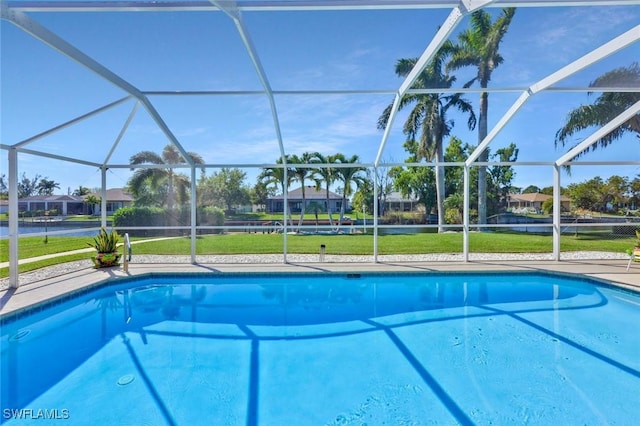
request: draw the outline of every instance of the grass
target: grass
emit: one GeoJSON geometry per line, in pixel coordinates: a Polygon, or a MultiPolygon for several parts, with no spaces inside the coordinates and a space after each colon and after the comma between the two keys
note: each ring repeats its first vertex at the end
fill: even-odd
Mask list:
{"type": "MultiPolygon", "coordinates": [[[[198,236],[195,250],[198,255],[213,254],[259,254],[282,253],[284,235],[278,234],[262,234],[230,233],[230,234],[198,236]]],[[[420,233],[405,235],[389,235],[379,236],[378,244],[379,254],[397,254],[462,253],[463,235],[460,233],[420,233]]],[[[325,245],[327,254],[344,255],[373,255],[373,235],[287,235],[288,254],[318,254],[321,243],[325,245]]],[[[499,232],[495,233],[470,233],[469,243],[471,252],[516,253],[550,253],[552,249],[552,236],[543,235],[499,232]]],[[[587,232],[576,235],[563,235],[561,239],[561,251],[603,251],[623,253],[637,242],[636,238],[612,238],[610,233],[587,232]]],[[[45,245],[43,237],[23,237],[19,243],[19,258],[22,259],[86,248],[93,237],[50,237],[45,245]]],[[[133,254],[190,255],[191,240],[186,236],[174,239],[144,242],[133,246],[133,254]]],[[[79,253],[20,265],[19,272],[26,272],[47,266],[75,260],[87,259],[87,267],[92,253],[79,253]]],[[[8,240],[0,240],[0,262],[8,262],[8,240]]],[[[0,268],[0,277],[8,277],[8,267],[0,268]]]]}
{"type": "MultiPolygon", "coordinates": [[[[282,253],[283,236],[279,234],[227,234],[197,237],[196,254],[249,254],[282,253]]],[[[378,245],[380,254],[456,253],[462,251],[462,233],[445,233],[443,234],[420,234],[379,236],[378,245]]],[[[470,238],[470,251],[475,252],[518,253],[543,253],[552,251],[552,237],[547,235],[495,233],[471,233],[470,238]]],[[[318,253],[321,244],[325,244],[327,254],[344,254],[365,255],[373,253],[373,237],[369,235],[288,235],[288,253],[318,253]]],[[[561,251],[593,250],[599,251],[623,252],[634,244],[635,238],[603,239],[602,235],[580,235],[578,236],[562,236],[561,243],[561,251]]],[[[151,254],[186,255],[190,253],[190,241],[188,238],[150,242],[134,245],[134,254],[151,254]]]]}
{"type": "MultiPolygon", "coordinates": [[[[28,237],[20,238],[18,245],[18,258],[22,259],[80,249],[90,247],[86,244],[92,241],[93,237],[88,236],[82,237],[63,237],[49,236],[46,244],[44,243],[45,237],[28,237]]],[[[9,254],[8,239],[0,240],[0,262],[7,262],[9,259],[9,254]]]]}

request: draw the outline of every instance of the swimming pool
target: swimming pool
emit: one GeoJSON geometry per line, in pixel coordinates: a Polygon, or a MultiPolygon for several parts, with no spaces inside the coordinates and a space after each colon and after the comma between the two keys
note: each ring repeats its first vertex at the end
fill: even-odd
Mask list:
{"type": "Polygon", "coordinates": [[[295,425],[380,424],[632,424],[640,415],[637,401],[640,384],[640,296],[583,279],[541,273],[427,274],[235,274],[154,276],[120,280],[17,318],[2,319],[2,422],[42,424],[43,417],[65,419],[64,424],[160,425],[235,424],[295,425]]]}

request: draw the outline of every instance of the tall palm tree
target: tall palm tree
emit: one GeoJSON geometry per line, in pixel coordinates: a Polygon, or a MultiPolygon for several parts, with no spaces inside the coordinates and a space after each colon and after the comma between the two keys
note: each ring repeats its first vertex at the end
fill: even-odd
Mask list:
{"type": "MultiPolygon", "coordinates": [[[[177,194],[178,200],[183,201],[187,199],[187,194],[190,184],[189,178],[183,174],[175,173],[172,167],[165,168],[141,168],[136,170],[128,182],[129,189],[136,200],[141,200],[143,204],[153,204],[166,205],[169,210],[173,209],[177,194]],[[145,193],[151,189],[151,194],[145,193]]],[[[151,151],[142,151],[130,157],[130,165],[136,165],[146,164],[169,165],[183,164],[187,162],[173,144],[165,146],[161,155],[151,151]]],[[[189,152],[188,154],[195,164],[205,164],[202,158],[198,153],[189,152]]]]}
{"type": "MultiPolygon", "coordinates": [[[[267,167],[269,168],[264,168],[258,177],[258,180],[267,184],[277,185],[281,189],[283,196],[287,191],[293,181],[294,181],[295,177],[290,168],[288,168],[285,174],[285,167],[267,167]]],[[[289,213],[289,219],[291,223],[291,226],[293,226],[290,209],[286,209],[289,213]]],[[[276,164],[283,164],[284,162],[282,157],[276,161],[276,164]]],[[[286,156],[287,164],[289,163],[289,156],[286,156]]],[[[282,220],[286,222],[286,215],[282,220]]]]}
{"type": "Polygon", "coordinates": [[[299,157],[296,155],[292,155],[289,159],[289,164],[293,165],[291,169],[295,179],[301,183],[302,204],[301,209],[298,227],[300,228],[303,223],[306,206],[306,193],[305,182],[307,178],[312,178],[313,170],[308,167],[301,166],[304,165],[309,165],[315,153],[305,152],[299,157]],[[302,165],[297,167],[295,165],[302,165]]]}
{"type": "MultiPolygon", "coordinates": [[[[360,186],[366,179],[362,174],[366,169],[361,166],[354,166],[352,167],[339,167],[335,169],[337,178],[343,185],[341,206],[338,226],[341,226],[343,221],[347,199],[354,193],[355,187],[360,186]]],[[[343,164],[355,164],[359,162],[359,159],[358,155],[354,155],[347,159],[343,154],[335,154],[335,162],[343,164]]]]}
{"type": "MultiPolygon", "coordinates": [[[[337,169],[332,167],[319,167],[313,170],[313,174],[316,185],[316,190],[320,190],[322,181],[325,183],[325,191],[326,197],[325,201],[330,227],[333,227],[333,222],[330,201],[330,186],[337,180],[337,169]]],[[[317,164],[331,164],[336,162],[336,155],[330,155],[326,156],[317,152],[312,155],[311,162],[317,164]]]]}
{"type": "MultiPolygon", "coordinates": [[[[419,134],[416,156],[417,161],[424,159],[431,161],[436,159],[436,199],[438,214],[439,233],[443,231],[444,219],[445,180],[444,166],[440,165],[444,162],[443,139],[449,135],[454,123],[446,118],[449,109],[453,108],[469,115],[467,126],[472,130],[476,124],[476,118],[470,103],[462,98],[460,94],[444,94],[432,93],[430,94],[418,94],[405,96],[401,101],[400,108],[410,105],[413,107],[404,125],[403,131],[407,136],[408,141],[415,141],[419,134]]],[[[446,43],[420,75],[414,84],[414,88],[450,88],[456,80],[453,76],[446,74],[444,70],[445,60],[452,48],[451,43],[446,43]]],[[[409,74],[417,62],[417,58],[399,60],[396,66],[396,75],[405,77],[409,74]]],[[[392,106],[389,105],[378,120],[378,128],[386,127],[392,106]]]]}
{"type": "MultiPolygon", "coordinates": [[[[603,126],[640,100],[640,92],[605,92],[596,98],[593,104],[580,106],[569,113],[565,125],[557,131],[555,139],[556,146],[560,143],[564,146],[574,134],[592,126],[603,126]]],[[[635,62],[628,66],[615,69],[604,74],[590,83],[590,87],[640,87],[640,65],[635,62]]],[[[621,137],[628,132],[635,133],[640,141],[640,114],[637,114],[607,135],[601,138],[593,148],[598,147],[603,148],[621,137]]]]}
{"type": "MultiPolygon", "coordinates": [[[[466,88],[478,82],[481,88],[487,88],[493,72],[499,65],[503,63],[504,59],[499,53],[499,47],[502,40],[507,31],[515,13],[515,8],[503,8],[499,17],[492,23],[490,14],[483,10],[477,10],[471,14],[471,27],[458,35],[458,44],[453,48],[453,53],[447,65],[448,70],[454,70],[469,66],[476,67],[477,71],[475,76],[463,86],[466,88]]],[[[487,183],[486,166],[479,166],[478,171],[478,223],[486,223],[487,210],[486,199],[487,183]]],[[[488,92],[481,92],[480,97],[478,131],[478,145],[482,142],[488,133],[488,92]]],[[[478,158],[480,162],[488,161],[488,151],[484,150],[478,158]]]]}

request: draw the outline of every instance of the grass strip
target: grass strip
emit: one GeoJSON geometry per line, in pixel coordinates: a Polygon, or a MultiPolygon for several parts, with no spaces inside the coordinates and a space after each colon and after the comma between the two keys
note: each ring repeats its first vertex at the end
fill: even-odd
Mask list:
{"type": "MultiPolygon", "coordinates": [[[[253,254],[282,254],[284,236],[280,234],[259,234],[231,233],[201,236],[197,237],[195,254],[202,255],[213,254],[230,255],[253,254]]],[[[379,255],[396,254],[401,255],[443,253],[462,253],[464,236],[460,233],[420,233],[405,235],[386,235],[378,237],[379,255]]],[[[326,254],[343,255],[373,255],[373,235],[352,234],[340,235],[287,235],[288,254],[318,254],[321,243],[325,245],[326,254]]],[[[470,251],[477,253],[551,253],[553,241],[551,236],[521,233],[484,232],[480,233],[470,233],[469,240],[470,251]]],[[[637,242],[635,238],[612,238],[609,233],[592,232],[575,235],[563,235],[561,239],[561,251],[599,251],[623,253],[637,242]]],[[[48,243],[44,245],[42,237],[26,237],[19,240],[19,258],[22,259],[85,248],[92,237],[50,237],[48,243]]],[[[144,242],[133,245],[133,254],[186,255],[190,254],[191,241],[187,236],[173,239],[144,242]]],[[[86,258],[89,266],[92,253],[79,253],[20,265],[19,272],[26,272],[43,267],[86,258]]],[[[8,262],[8,240],[0,240],[0,261],[8,262]]],[[[0,268],[0,277],[8,277],[8,268],[0,268]]]]}

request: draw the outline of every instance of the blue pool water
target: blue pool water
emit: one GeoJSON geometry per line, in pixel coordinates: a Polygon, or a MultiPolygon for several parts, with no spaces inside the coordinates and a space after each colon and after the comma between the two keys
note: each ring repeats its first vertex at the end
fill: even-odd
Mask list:
{"type": "Polygon", "coordinates": [[[640,296],[584,280],[546,274],[346,274],[165,276],[119,281],[16,319],[2,319],[1,421],[8,424],[185,425],[321,425],[532,424],[634,424],[640,416],[638,391],[640,387],[640,296]]]}

